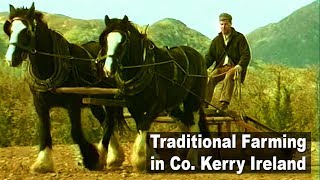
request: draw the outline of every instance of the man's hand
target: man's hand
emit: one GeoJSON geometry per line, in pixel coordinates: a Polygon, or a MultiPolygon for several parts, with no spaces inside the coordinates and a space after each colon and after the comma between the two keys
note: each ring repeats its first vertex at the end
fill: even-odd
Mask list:
{"type": "Polygon", "coordinates": [[[207,69],[208,74],[211,74],[215,68],[216,64],[216,61],[214,61],[212,65],[207,69]]]}
{"type": "Polygon", "coordinates": [[[239,65],[237,65],[234,67],[236,70],[237,71],[240,73],[242,71],[242,67],[239,65]]]}
{"type": "Polygon", "coordinates": [[[239,77],[242,70],[242,67],[239,65],[237,65],[234,67],[235,71],[234,80],[237,80],[239,77]]]}

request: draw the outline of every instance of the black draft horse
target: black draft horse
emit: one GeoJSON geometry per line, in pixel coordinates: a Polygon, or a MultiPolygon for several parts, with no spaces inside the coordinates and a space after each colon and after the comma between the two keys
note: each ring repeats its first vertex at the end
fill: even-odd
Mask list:
{"type": "MultiPolygon", "coordinates": [[[[161,112],[165,111],[169,112],[170,116],[177,120],[178,124],[184,131],[195,132],[208,132],[205,120],[205,115],[203,111],[203,100],[205,95],[207,78],[207,73],[205,61],[201,54],[191,47],[182,46],[171,48],[159,48],[143,34],[129,21],[127,15],[122,19],[110,19],[106,14],[105,19],[106,28],[99,37],[101,48],[101,55],[106,58],[104,69],[106,76],[115,77],[118,85],[123,91],[124,97],[126,101],[128,109],[136,123],[138,134],[133,147],[133,152],[131,158],[131,163],[136,170],[146,170],[146,164],[145,157],[147,153],[155,153],[146,141],[147,132],[150,128],[152,122],[161,112]]],[[[189,150],[188,157],[193,163],[197,163],[197,152],[189,150]]]]}
{"type": "MultiPolygon", "coordinates": [[[[29,68],[28,66],[27,79],[33,96],[33,100],[35,108],[40,120],[39,132],[40,138],[40,152],[36,161],[30,169],[35,172],[45,173],[54,171],[52,155],[52,140],[50,132],[50,116],[49,112],[52,107],[62,107],[67,109],[70,119],[72,128],[71,132],[73,140],[78,144],[83,158],[83,163],[85,167],[91,170],[102,170],[106,163],[106,151],[109,152],[107,162],[109,166],[122,164],[124,157],[123,151],[120,149],[117,141],[112,134],[115,127],[122,129],[125,122],[122,108],[114,107],[90,106],[92,113],[100,122],[104,130],[103,137],[100,143],[97,147],[86,140],[83,133],[81,125],[81,112],[83,95],[73,94],[58,94],[50,90],[59,87],[89,86],[93,82],[97,82],[96,86],[107,87],[116,86],[115,81],[107,78],[100,79],[98,78],[99,69],[94,62],[84,60],[97,56],[97,51],[94,44],[90,43],[83,45],[89,48],[95,53],[91,55],[86,49],[81,46],[70,43],[66,40],[58,33],[48,28],[48,24],[43,21],[43,13],[35,11],[34,2],[30,8],[16,8],[10,5],[10,12],[8,20],[4,23],[4,31],[9,37],[9,46],[6,55],[6,60],[10,66],[15,67],[21,65],[23,60],[28,59],[29,68]],[[73,60],[65,57],[74,57],[73,60]],[[110,141],[110,146],[108,151],[108,145],[110,141]]],[[[101,64],[101,72],[103,73],[101,64]]]]}

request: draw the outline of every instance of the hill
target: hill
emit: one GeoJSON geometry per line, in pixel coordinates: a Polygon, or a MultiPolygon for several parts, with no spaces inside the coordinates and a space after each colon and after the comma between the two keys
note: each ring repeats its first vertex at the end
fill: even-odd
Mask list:
{"type": "MultiPolygon", "coordinates": [[[[310,65],[319,64],[319,1],[316,1],[306,6],[301,8],[279,22],[270,24],[255,30],[247,35],[252,51],[253,60],[261,60],[267,63],[283,64],[294,67],[304,67],[310,65]]],[[[165,46],[173,47],[171,46],[185,45],[190,46],[196,49],[204,55],[208,48],[211,40],[197,31],[189,28],[182,22],[178,20],[170,18],[165,18],[149,26],[147,30],[148,37],[154,41],[156,45],[160,47],[165,46]]],[[[92,40],[97,41],[100,34],[105,27],[103,19],[89,20],[74,19],[67,16],[56,14],[49,14],[45,13],[45,19],[51,28],[60,32],[71,42],[81,44],[92,40]]],[[[8,39],[1,30],[0,33],[0,56],[4,56],[8,39]]],[[[0,12],[0,26],[2,26],[8,15],[6,12],[0,12]]],[[[146,31],[146,25],[137,25],[142,32],[146,31]]]]}
{"type": "MultiPolygon", "coordinates": [[[[193,47],[204,54],[209,45],[210,41],[207,37],[196,31],[187,27],[186,25],[181,22],[177,20],[168,18],[157,22],[148,27],[147,34],[148,32],[148,37],[154,41],[156,45],[160,47],[165,46],[169,46],[169,47],[181,45],[187,45],[193,47]]],[[[49,27],[62,33],[66,39],[73,43],[81,44],[90,41],[98,41],[99,36],[105,27],[103,19],[95,20],[84,20],[71,18],[67,16],[56,14],[50,14],[44,13],[45,21],[48,23],[49,27]]],[[[8,39],[2,30],[0,33],[0,49],[1,56],[4,55],[8,41],[8,39]]],[[[1,28],[8,15],[8,13],[0,13],[1,28]]],[[[138,25],[140,30],[144,32],[146,26],[138,25]]]]}
{"type": "Polygon", "coordinates": [[[247,35],[248,40],[251,46],[253,59],[261,59],[266,62],[271,63],[280,63],[295,67],[302,67],[319,63],[319,1],[316,1],[308,5],[297,10],[290,15],[279,22],[267,25],[258,29],[247,35]]]}
{"type": "Polygon", "coordinates": [[[203,54],[206,52],[210,44],[210,39],[205,36],[197,31],[189,28],[182,22],[178,20],[170,18],[166,18],[155,23],[150,26],[148,32],[148,36],[159,46],[167,46],[171,47],[174,46],[185,45],[190,46],[196,49],[203,54]]]}

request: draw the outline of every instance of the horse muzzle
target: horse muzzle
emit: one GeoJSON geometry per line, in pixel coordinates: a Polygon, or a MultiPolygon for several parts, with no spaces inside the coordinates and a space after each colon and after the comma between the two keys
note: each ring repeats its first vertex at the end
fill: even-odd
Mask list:
{"type": "Polygon", "coordinates": [[[28,59],[28,53],[24,52],[23,51],[20,55],[20,56],[17,54],[12,54],[11,56],[7,56],[6,54],[6,62],[8,65],[8,66],[12,67],[16,67],[20,65],[24,60],[28,59]]]}
{"type": "Polygon", "coordinates": [[[108,78],[114,78],[115,77],[114,74],[113,74],[109,71],[105,71],[105,76],[108,78]]]}
{"type": "Polygon", "coordinates": [[[111,77],[113,76],[111,72],[111,69],[113,61],[113,57],[111,56],[107,56],[106,61],[105,59],[105,64],[103,68],[103,69],[105,73],[106,77],[111,77]]]}

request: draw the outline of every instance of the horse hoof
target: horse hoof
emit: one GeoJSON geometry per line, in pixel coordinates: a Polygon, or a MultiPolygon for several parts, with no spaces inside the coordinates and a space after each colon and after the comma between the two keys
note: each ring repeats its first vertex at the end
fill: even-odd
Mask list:
{"type": "Polygon", "coordinates": [[[91,171],[100,171],[104,170],[105,164],[106,163],[101,163],[91,164],[87,164],[84,162],[83,162],[85,166],[85,168],[91,171]]]}
{"type": "Polygon", "coordinates": [[[92,170],[96,171],[100,171],[104,170],[105,164],[99,164],[95,166],[92,170]]]}
{"type": "Polygon", "coordinates": [[[131,163],[134,171],[139,172],[145,172],[146,170],[146,160],[145,158],[141,158],[137,157],[139,158],[131,158],[131,163]]]}
{"type": "Polygon", "coordinates": [[[107,164],[107,169],[115,169],[121,167],[123,162],[124,162],[124,159],[121,159],[119,160],[108,161],[107,164]]]}
{"type": "Polygon", "coordinates": [[[108,153],[107,164],[107,169],[114,169],[119,167],[123,165],[121,164],[123,163],[125,159],[124,160],[124,155],[123,151],[119,151],[118,153],[108,153]]]}
{"type": "Polygon", "coordinates": [[[105,166],[101,164],[97,164],[95,165],[85,166],[85,168],[91,171],[100,171],[104,170],[104,168],[105,166]]]}
{"type": "Polygon", "coordinates": [[[47,147],[46,148],[40,151],[37,158],[35,162],[31,167],[31,172],[38,173],[45,173],[54,172],[54,168],[52,154],[52,149],[47,147]]]}
{"type": "Polygon", "coordinates": [[[114,162],[112,163],[108,163],[107,165],[107,169],[111,170],[114,169],[112,170],[116,169],[120,169],[118,168],[122,166],[122,162],[114,162]]]}
{"type": "Polygon", "coordinates": [[[133,166],[133,170],[136,172],[141,172],[142,173],[146,172],[146,165],[144,161],[143,163],[135,164],[131,165],[133,166]]]}
{"type": "Polygon", "coordinates": [[[105,156],[102,154],[100,154],[98,150],[95,146],[96,145],[89,144],[89,145],[86,150],[86,153],[81,152],[83,157],[82,162],[85,168],[91,171],[102,171],[104,168],[106,164],[105,160],[105,156]]]}
{"type": "Polygon", "coordinates": [[[40,173],[44,174],[46,173],[50,173],[54,172],[54,170],[53,165],[41,163],[36,162],[36,163],[33,164],[30,169],[31,169],[31,173],[40,173]]]}

